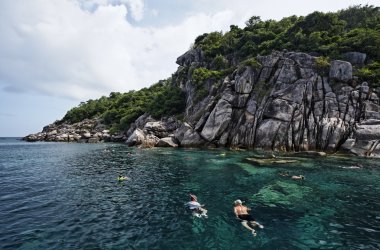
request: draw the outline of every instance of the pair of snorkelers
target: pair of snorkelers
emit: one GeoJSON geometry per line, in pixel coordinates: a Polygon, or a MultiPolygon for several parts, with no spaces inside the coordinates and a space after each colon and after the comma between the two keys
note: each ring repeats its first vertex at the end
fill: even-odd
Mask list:
{"type": "MultiPolygon", "coordinates": [[[[264,226],[257,222],[256,221],[250,213],[251,209],[243,205],[242,206],[242,201],[238,199],[234,203],[234,212],[236,216],[236,218],[240,220],[242,225],[246,228],[251,231],[254,236],[256,236],[256,232],[254,228],[254,227],[258,226],[260,228],[264,228],[264,226]]],[[[204,205],[202,205],[197,201],[197,197],[195,195],[191,194],[190,195],[190,201],[186,203],[186,205],[192,212],[194,216],[201,217],[207,217],[207,211],[204,207],[204,205]]]]}

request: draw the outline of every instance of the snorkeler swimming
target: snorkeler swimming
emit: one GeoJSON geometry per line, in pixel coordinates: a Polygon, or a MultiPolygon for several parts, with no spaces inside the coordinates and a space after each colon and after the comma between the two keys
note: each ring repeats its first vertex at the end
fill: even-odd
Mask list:
{"type": "Polygon", "coordinates": [[[129,180],[130,179],[126,176],[119,175],[117,179],[119,181],[129,180]]]}
{"type": "Polygon", "coordinates": [[[256,236],[256,232],[253,227],[257,226],[260,228],[264,228],[264,226],[257,222],[255,220],[252,215],[249,214],[248,211],[252,210],[246,207],[247,206],[242,205],[242,201],[238,199],[234,203],[234,212],[237,218],[241,220],[241,224],[246,228],[251,231],[254,236],[256,236]]]}
{"type": "Polygon", "coordinates": [[[186,206],[191,210],[193,215],[197,217],[206,217],[207,219],[207,211],[204,207],[204,205],[202,205],[197,201],[197,197],[195,195],[191,194],[190,195],[190,201],[186,203],[186,206]]]}

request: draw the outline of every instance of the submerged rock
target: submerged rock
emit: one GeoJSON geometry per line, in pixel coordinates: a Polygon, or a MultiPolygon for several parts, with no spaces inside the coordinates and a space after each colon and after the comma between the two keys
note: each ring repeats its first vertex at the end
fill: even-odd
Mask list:
{"type": "Polygon", "coordinates": [[[324,157],[328,155],[324,152],[310,151],[301,151],[299,152],[294,152],[288,153],[289,155],[303,157],[324,157]]]}
{"type": "Polygon", "coordinates": [[[262,158],[263,159],[255,158],[245,158],[250,162],[259,165],[273,165],[284,164],[295,163],[299,162],[298,160],[290,159],[285,159],[267,158],[268,159],[262,158]]]}
{"type": "Polygon", "coordinates": [[[279,206],[281,207],[285,207],[289,209],[302,209],[301,205],[308,197],[312,195],[312,188],[304,186],[299,185],[298,183],[292,182],[277,181],[276,183],[263,187],[257,194],[253,195],[253,199],[258,203],[271,207],[275,207],[279,206]]]}

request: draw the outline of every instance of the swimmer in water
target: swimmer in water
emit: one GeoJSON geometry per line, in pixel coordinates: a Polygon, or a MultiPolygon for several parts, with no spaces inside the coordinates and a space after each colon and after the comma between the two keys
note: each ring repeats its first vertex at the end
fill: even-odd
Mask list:
{"type": "Polygon", "coordinates": [[[249,214],[250,209],[243,205],[242,206],[242,201],[239,199],[234,202],[234,212],[237,218],[241,220],[241,224],[246,228],[251,231],[254,236],[256,236],[256,232],[253,227],[259,226],[257,227],[261,228],[264,228],[264,226],[255,221],[255,220],[252,215],[249,214]]]}
{"type": "Polygon", "coordinates": [[[204,205],[202,205],[197,201],[197,197],[195,195],[191,194],[190,195],[190,201],[186,203],[186,206],[192,211],[194,215],[199,214],[197,215],[202,215],[206,217],[207,217],[207,211],[204,207],[204,205]]]}
{"type": "Polygon", "coordinates": [[[298,175],[300,176],[293,175],[295,176],[290,177],[294,180],[302,180],[306,178],[302,175],[298,175]]]}
{"type": "Polygon", "coordinates": [[[351,166],[347,166],[341,167],[344,169],[359,169],[363,168],[363,166],[359,164],[351,166]]]}
{"type": "Polygon", "coordinates": [[[118,181],[128,180],[130,179],[126,176],[119,175],[117,179],[118,179],[118,181]]]}

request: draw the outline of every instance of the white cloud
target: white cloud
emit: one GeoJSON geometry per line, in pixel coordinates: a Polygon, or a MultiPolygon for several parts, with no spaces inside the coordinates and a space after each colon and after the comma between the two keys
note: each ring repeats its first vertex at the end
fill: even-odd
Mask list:
{"type": "Polygon", "coordinates": [[[125,18],[127,11],[124,5],[99,5],[93,12],[85,11],[72,1],[54,0],[49,1],[39,0],[28,2],[17,0],[8,0],[0,3],[0,64],[0,85],[3,89],[14,92],[19,90],[32,91],[49,95],[58,96],[82,100],[107,95],[112,91],[125,91],[148,86],[161,79],[169,77],[176,69],[175,61],[178,56],[186,51],[197,35],[207,32],[228,27],[232,23],[234,16],[233,12],[227,11],[207,15],[202,13],[193,15],[188,17],[178,24],[159,28],[144,28],[132,26],[125,18]]]}
{"type": "Polygon", "coordinates": [[[144,8],[144,1],[142,0],[119,0],[120,2],[126,4],[130,10],[134,19],[134,20],[139,21],[143,18],[144,8]]]}
{"type": "Polygon", "coordinates": [[[160,13],[159,10],[156,9],[152,9],[150,12],[150,13],[152,16],[157,17],[159,14],[160,13]]]}
{"type": "Polygon", "coordinates": [[[115,6],[120,5],[124,5],[128,10],[131,14],[132,18],[136,21],[138,21],[142,20],[144,12],[144,0],[76,0],[82,9],[92,12],[96,11],[96,9],[100,6],[104,6],[111,5],[115,6]]]}

